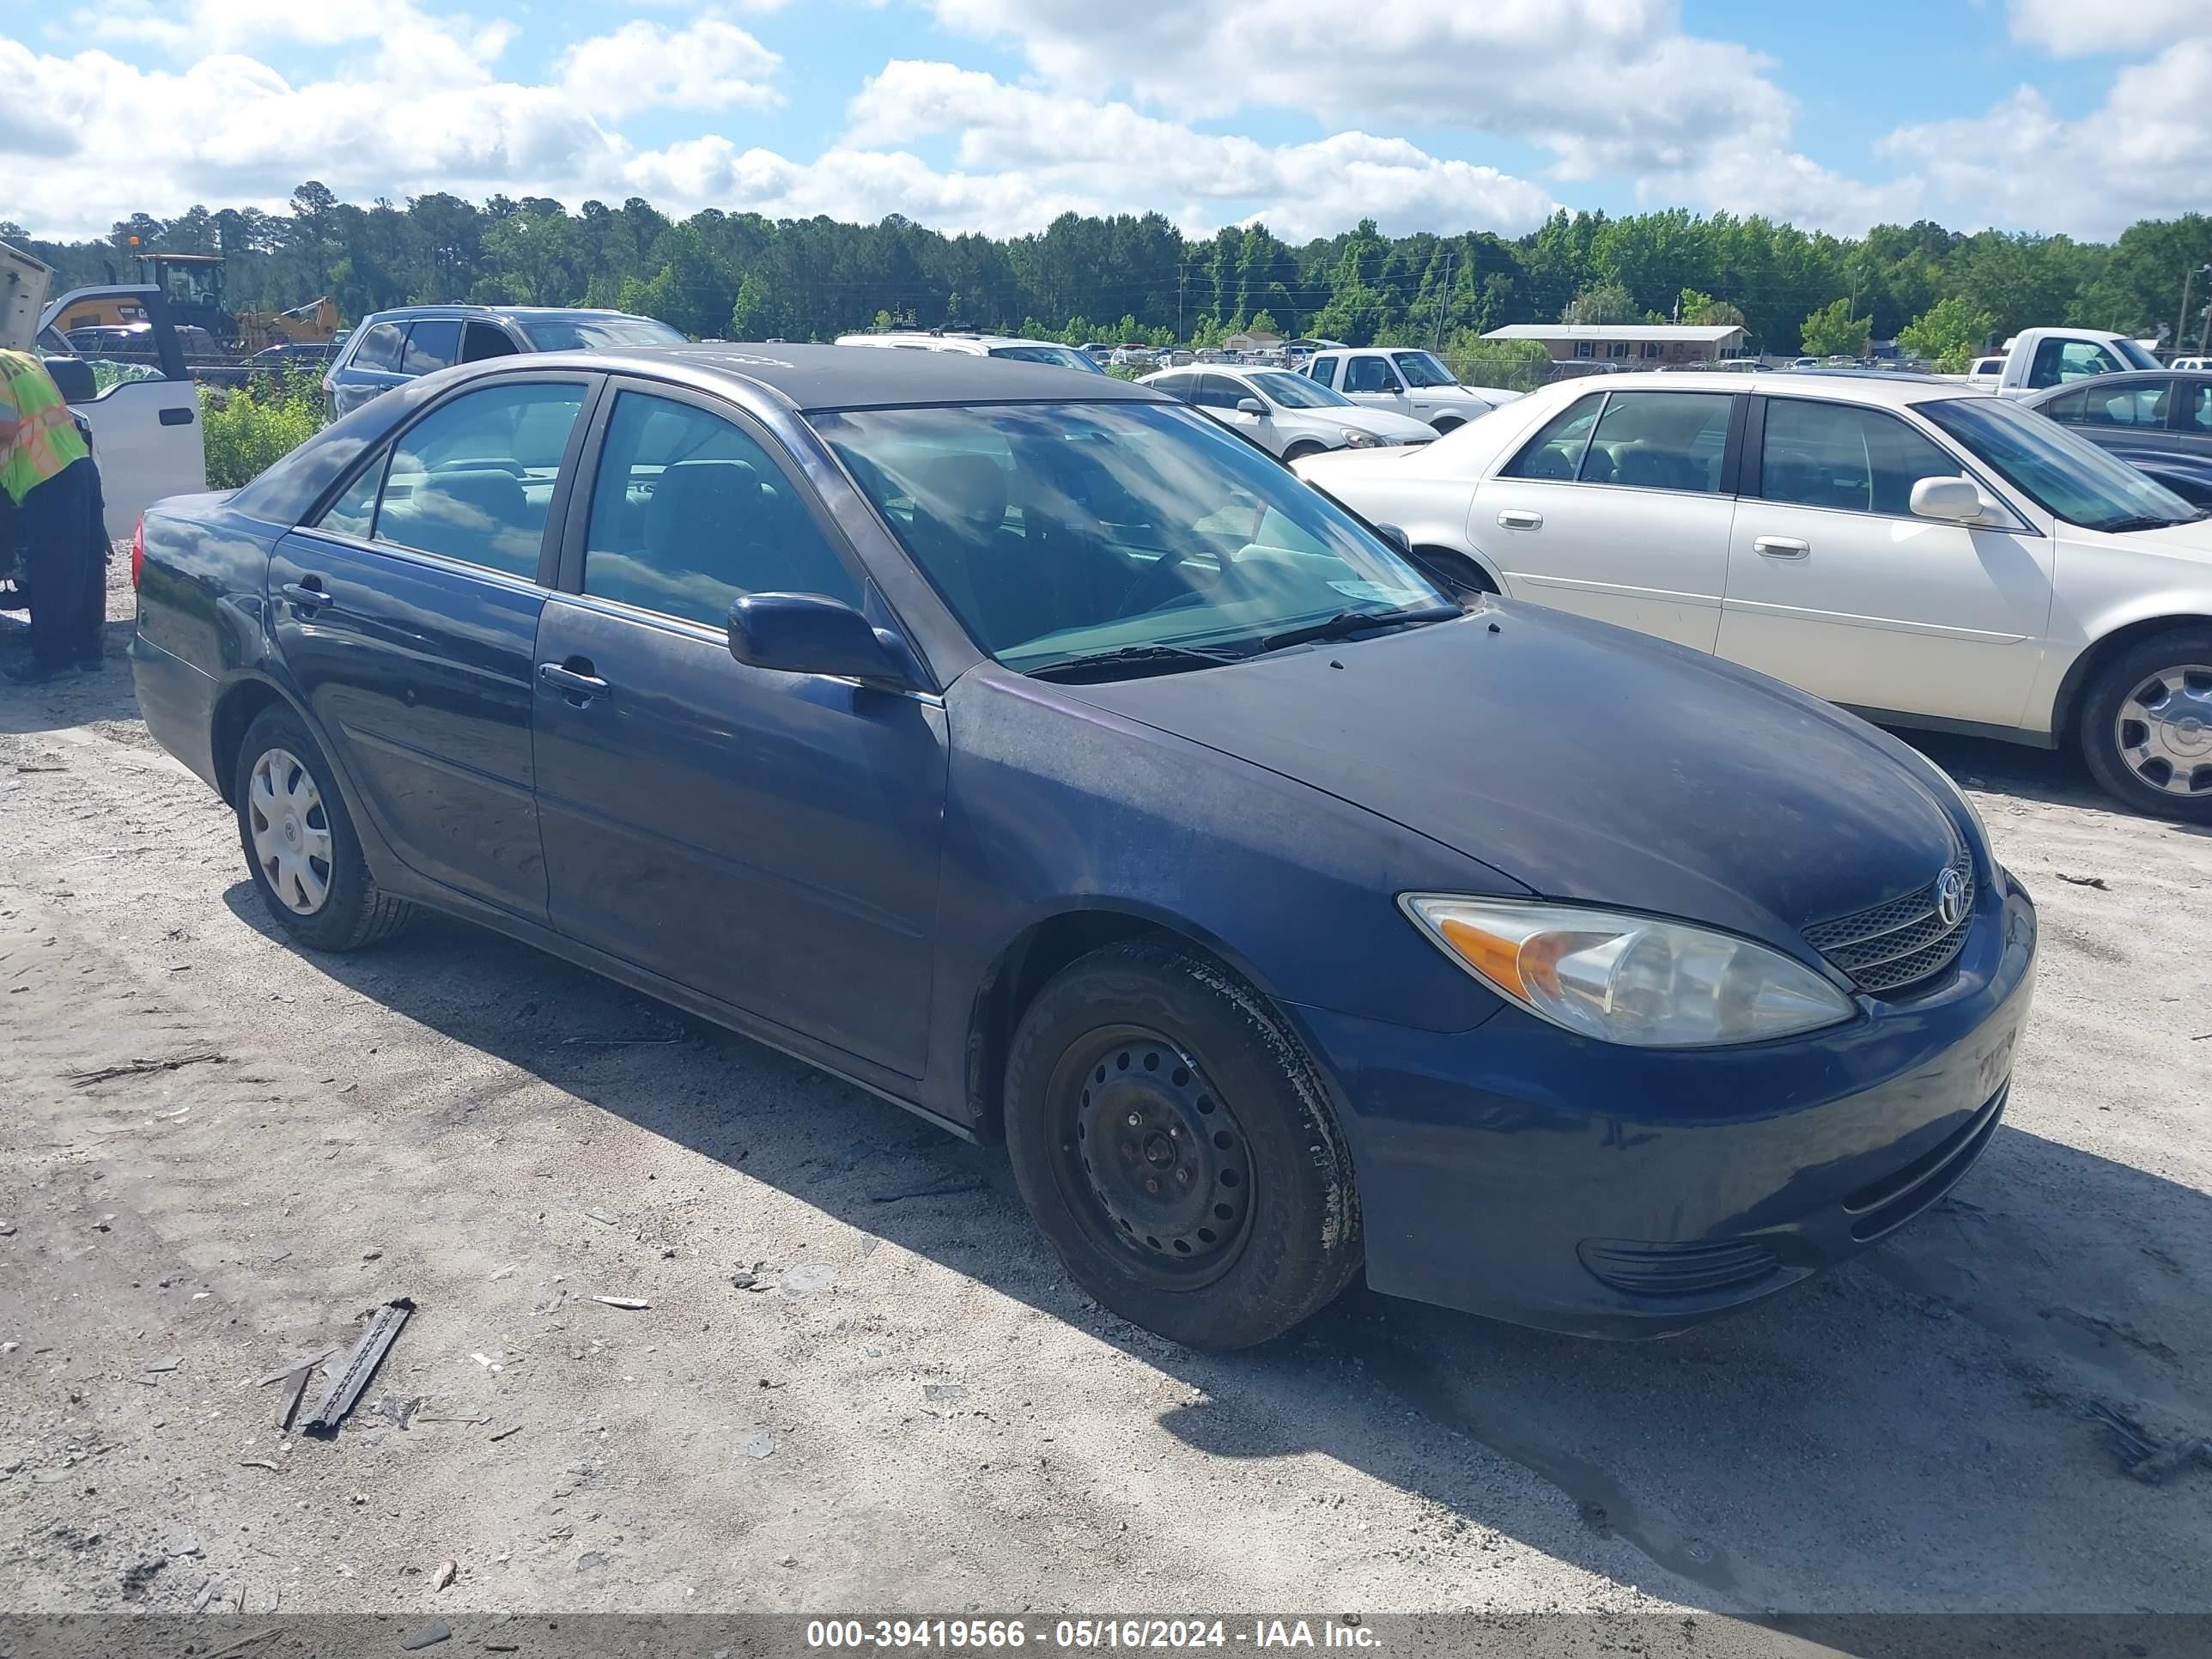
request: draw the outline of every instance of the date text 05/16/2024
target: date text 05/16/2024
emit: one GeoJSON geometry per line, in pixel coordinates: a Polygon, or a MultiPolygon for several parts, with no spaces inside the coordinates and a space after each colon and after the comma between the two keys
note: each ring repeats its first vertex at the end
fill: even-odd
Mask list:
{"type": "Polygon", "coordinates": [[[1250,1617],[1236,1622],[1219,1618],[1062,1618],[1048,1623],[1018,1619],[834,1619],[809,1620],[805,1635],[808,1648],[818,1650],[941,1650],[970,1652],[1036,1647],[1060,1650],[1133,1650],[1238,1647],[1258,1649],[1374,1649],[1381,1646],[1376,1632],[1352,1614],[1315,1621],[1299,1618],[1250,1617]]]}

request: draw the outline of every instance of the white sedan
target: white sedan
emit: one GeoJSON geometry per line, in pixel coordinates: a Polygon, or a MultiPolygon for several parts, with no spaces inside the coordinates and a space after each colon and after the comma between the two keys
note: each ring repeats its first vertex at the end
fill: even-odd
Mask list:
{"type": "Polygon", "coordinates": [[[1171,370],[1144,377],[1141,383],[1189,403],[1282,459],[1292,460],[1339,448],[1360,449],[1425,443],[1437,438],[1437,430],[1421,421],[1360,405],[1325,386],[1285,369],[1223,366],[1171,370]]]}
{"type": "Polygon", "coordinates": [[[1371,520],[1401,527],[1418,562],[1463,592],[1490,591],[1626,626],[1757,669],[1886,723],[1955,731],[2048,747],[2076,739],[2101,785],[2140,811],[2212,823],[2212,525],[2206,514],[2059,425],[2015,404],[1931,377],[1801,374],[1687,374],[1556,383],[1419,451],[1317,456],[1297,464],[1302,475],[1371,520]]]}

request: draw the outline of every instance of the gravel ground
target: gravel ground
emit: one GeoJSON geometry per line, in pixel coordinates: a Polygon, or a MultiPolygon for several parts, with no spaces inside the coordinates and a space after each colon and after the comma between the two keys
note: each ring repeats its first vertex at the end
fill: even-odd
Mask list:
{"type": "Polygon", "coordinates": [[[2212,1431],[2212,1140],[2204,1114],[2212,1025],[2212,839],[2106,811],[2057,758],[1960,743],[1940,747],[2042,907],[2045,951],[2008,1117],[1979,1168],[1940,1208],[1844,1270],[1671,1342],[1596,1346],[1355,1292],[1302,1334],[1243,1357],[1194,1357],[1104,1315],[1066,1282],[1024,1219],[1002,1160],[784,1058],[484,932],[430,921],[388,949],[341,960],[289,950],[261,917],[225,809],[144,738],[121,659],[130,594],[116,592],[105,673],[0,697],[0,1599],[13,1610],[445,1611],[1279,1608],[1664,1613],[1722,1633],[1770,1611],[2212,1611],[2212,1467],[2149,1486],[2124,1474],[2091,1407],[2110,1406],[2157,1437],[2212,1431]],[[277,1432],[269,1373],[354,1341],[364,1310],[398,1295],[419,1305],[359,1410],[326,1442],[277,1432]]]}

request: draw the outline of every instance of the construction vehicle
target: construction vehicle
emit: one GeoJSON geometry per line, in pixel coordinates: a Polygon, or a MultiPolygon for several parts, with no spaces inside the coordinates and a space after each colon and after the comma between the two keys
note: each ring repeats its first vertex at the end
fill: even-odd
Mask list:
{"type": "Polygon", "coordinates": [[[270,313],[240,312],[235,315],[239,342],[243,350],[249,354],[284,344],[331,345],[340,331],[339,312],[334,298],[326,295],[291,309],[270,313]]]}

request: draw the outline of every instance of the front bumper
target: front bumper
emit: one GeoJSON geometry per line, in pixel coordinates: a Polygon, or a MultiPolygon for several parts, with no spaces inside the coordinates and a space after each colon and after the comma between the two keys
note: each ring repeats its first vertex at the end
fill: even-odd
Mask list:
{"type": "Polygon", "coordinates": [[[1893,1001],[1868,1001],[1854,1023],[1798,1039],[1729,1049],[1655,1052],[1579,1039],[1513,1009],[1464,1034],[1431,1034],[1304,1006],[1292,1011],[1336,1086],[1361,1190],[1370,1285],[1380,1291],[1571,1334],[1661,1335],[1793,1284],[1870,1245],[1931,1205],[1962,1177],[1996,1133],[2007,1096],[2013,1053],[2031,1002],[2036,916],[2027,895],[2002,870],[1979,887],[1975,926],[1956,963],[1929,986],[1893,1001]]]}

